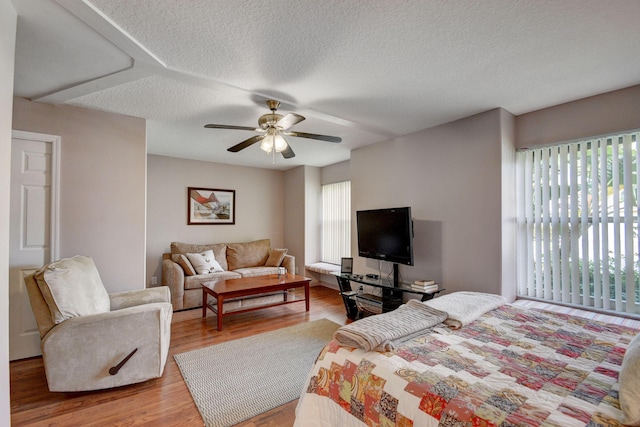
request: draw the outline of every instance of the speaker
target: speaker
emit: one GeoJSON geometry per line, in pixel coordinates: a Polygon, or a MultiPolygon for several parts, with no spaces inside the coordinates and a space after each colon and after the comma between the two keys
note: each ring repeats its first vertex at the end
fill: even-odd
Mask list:
{"type": "Polygon", "coordinates": [[[351,274],[353,271],[353,258],[341,258],[341,274],[351,274]]]}

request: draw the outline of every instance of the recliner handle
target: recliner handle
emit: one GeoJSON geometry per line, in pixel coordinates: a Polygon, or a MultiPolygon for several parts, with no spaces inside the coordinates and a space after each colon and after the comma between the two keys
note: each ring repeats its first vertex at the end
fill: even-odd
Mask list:
{"type": "Polygon", "coordinates": [[[138,349],[139,348],[135,348],[132,352],[125,357],[122,361],[115,366],[110,368],[109,370],[109,374],[112,375],[116,375],[119,371],[124,365],[133,355],[138,349]]]}

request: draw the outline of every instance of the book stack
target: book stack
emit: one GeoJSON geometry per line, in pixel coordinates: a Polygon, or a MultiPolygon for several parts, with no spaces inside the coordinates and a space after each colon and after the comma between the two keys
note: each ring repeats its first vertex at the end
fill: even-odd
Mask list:
{"type": "Polygon", "coordinates": [[[417,290],[423,292],[434,292],[438,290],[438,284],[433,280],[417,280],[411,285],[412,289],[417,290]]]}

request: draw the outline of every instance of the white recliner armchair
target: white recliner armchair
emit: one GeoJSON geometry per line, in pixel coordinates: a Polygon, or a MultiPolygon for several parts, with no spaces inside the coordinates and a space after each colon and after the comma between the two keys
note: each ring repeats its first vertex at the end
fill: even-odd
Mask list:
{"type": "Polygon", "coordinates": [[[162,376],[169,349],[172,312],[170,293],[167,287],[162,287],[110,294],[106,292],[92,258],[84,256],[76,256],[51,263],[25,279],[32,308],[39,328],[44,365],[49,390],[61,392],[96,390],[136,383],[162,376]]]}

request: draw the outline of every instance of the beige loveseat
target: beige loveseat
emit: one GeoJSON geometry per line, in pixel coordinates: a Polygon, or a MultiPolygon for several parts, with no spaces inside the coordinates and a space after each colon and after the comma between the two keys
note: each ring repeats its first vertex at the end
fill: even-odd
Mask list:
{"type": "MultiPolygon", "coordinates": [[[[162,277],[162,284],[170,287],[173,310],[183,310],[202,306],[202,296],[201,283],[207,279],[222,278],[234,278],[258,276],[278,273],[278,267],[285,267],[287,272],[295,273],[295,257],[287,254],[287,249],[271,249],[269,239],[264,239],[251,242],[241,243],[191,244],[176,242],[171,242],[171,253],[163,254],[162,277]],[[193,259],[195,254],[202,254],[209,250],[213,252],[215,260],[222,270],[202,274],[198,274],[189,258],[193,259]]],[[[270,295],[262,297],[246,299],[245,304],[257,305],[270,303],[275,298],[282,298],[282,295],[270,295]]],[[[241,305],[243,301],[236,301],[235,305],[241,305]]]]}

